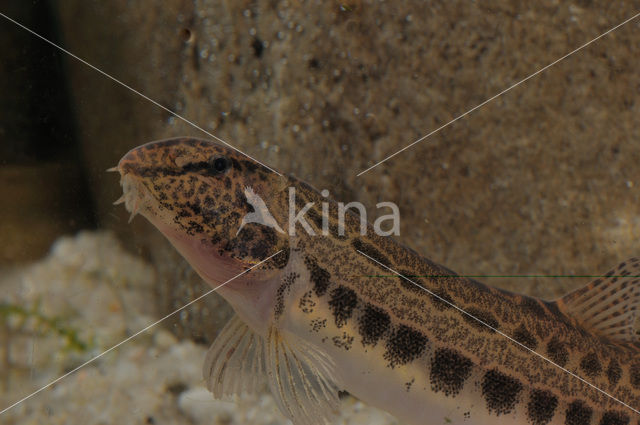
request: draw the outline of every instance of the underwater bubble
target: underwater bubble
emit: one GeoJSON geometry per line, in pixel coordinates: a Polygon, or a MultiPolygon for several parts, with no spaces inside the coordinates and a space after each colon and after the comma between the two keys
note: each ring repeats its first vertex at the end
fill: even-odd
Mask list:
{"type": "Polygon", "coordinates": [[[265,149],[269,147],[269,142],[266,140],[262,140],[260,143],[260,147],[263,149],[265,149]]]}
{"type": "Polygon", "coordinates": [[[300,131],[300,126],[298,124],[294,124],[292,127],[293,132],[296,133],[300,131]]]}
{"type": "Polygon", "coordinates": [[[243,12],[243,16],[247,17],[247,18],[251,17],[251,11],[249,9],[245,9],[243,12]]]}

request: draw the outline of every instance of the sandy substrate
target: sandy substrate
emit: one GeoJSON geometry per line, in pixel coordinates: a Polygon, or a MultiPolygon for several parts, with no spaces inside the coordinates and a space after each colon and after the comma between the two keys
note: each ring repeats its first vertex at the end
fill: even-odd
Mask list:
{"type": "MultiPolygon", "coordinates": [[[[4,275],[0,281],[3,331],[0,357],[5,361],[0,374],[3,378],[0,409],[4,409],[156,321],[150,295],[155,279],[155,272],[148,264],[124,251],[112,234],[84,232],[75,237],[61,238],[54,244],[48,257],[37,263],[4,275]]],[[[279,412],[269,394],[243,398],[236,403],[215,401],[203,385],[201,367],[207,347],[185,340],[178,340],[160,325],[151,328],[2,414],[0,422],[7,424],[240,424],[271,425],[289,423],[279,412]]],[[[339,424],[361,424],[380,425],[398,423],[391,416],[348,397],[343,403],[339,424]]]]}

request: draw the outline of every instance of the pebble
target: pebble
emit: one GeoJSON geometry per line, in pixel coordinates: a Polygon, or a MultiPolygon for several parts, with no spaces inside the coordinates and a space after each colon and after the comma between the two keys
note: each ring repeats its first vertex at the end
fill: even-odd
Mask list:
{"type": "MultiPolygon", "coordinates": [[[[84,353],[66,349],[62,336],[44,328],[35,336],[31,328],[15,328],[9,343],[13,368],[7,371],[9,387],[0,390],[0,409],[10,405],[120,342],[132,334],[157,320],[149,303],[155,277],[154,269],[141,259],[125,251],[112,233],[103,232],[83,232],[74,237],[63,237],[54,243],[49,256],[36,263],[1,277],[0,286],[6,289],[0,303],[10,303],[27,309],[36,306],[40,314],[60,318],[61,326],[78,331],[78,337],[90,345],[84,353]]],[[[204,386],[202,367],[207,347],[185,340],[179,340],[159,323],[3,414],[2,423],[27,425],[44,423],[52,425],[74,424],[95,425],[132,423],[137,424],[176,425],[188,423],[195,425],[292,425],[281,413],[270,394],[244,395],[231,402],[215,400],[204,386]]],[[[336,425],[346,424],[389,425],[398,423],[392,416],[352,399],[343,400],[341,415],[336,421],[336,425]]],[[[38,321],[26,321],[35,327],[38,321]]],[[[21,320],[10,321],[13,327],[21,320]]]]}

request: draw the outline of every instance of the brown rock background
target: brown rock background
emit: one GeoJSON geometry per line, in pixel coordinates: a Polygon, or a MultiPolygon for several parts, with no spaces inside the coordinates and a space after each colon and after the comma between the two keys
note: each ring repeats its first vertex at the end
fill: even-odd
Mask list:
{"type": "MultiPolygon", "coordinates": [[[[634,15],[640,8],[639,1],[514,2],[412,1],[186,1],[146,2],[71,0],[53,3],[64,46],[85,60],[249,154],[286,173],[291,173],[345,201],[361,200],[374,218],[376,201],[393,201],[399,205],[402,219],[401,241],[437,262],[468,275],[590,275],[602,273],[617,262],[638,253],[640,136],[637,122],[640,92],[639,20],[634,20],[360,177],[356,174],[634,15]]],[[[115,176],[103,173],[130,148],[154,139],[179,135],[208,136],[77,61],[67,57],[68,81],[83,162],[101,226],[115,229],[129,245],[156,260],[164,281],[159,284],[160,306],[167,312],[206,289],[141,218],[127,226],[125,209],[110,206],[120,192],[115,176]]],[[[587,278],[488,277],[481,280],[519,292],[552,298],[587,282],[587,278]]],[[[173,323],[177,328],[205,341],[211,337],[211,323],[229,313],[219,302],[209,300],[173,323]]]]}

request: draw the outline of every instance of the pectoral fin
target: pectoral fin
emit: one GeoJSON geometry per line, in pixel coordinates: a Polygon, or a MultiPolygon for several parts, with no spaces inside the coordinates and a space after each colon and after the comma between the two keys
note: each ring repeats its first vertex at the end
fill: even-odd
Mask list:
{"type": "Polygon", "coordinates": [[[321,425],[332,423],[337,413],[339,405],[338,393],[339,389],[335,381],[335,370],[332,360],[322,352],[310,344],[292,335],[283,333],[274,327],[270,331],[266,344],[266,364],[268,380],[273,394],[283,413],[290,418],[294,425],[321,425]]]}
{"type": "Polygon", "coordinates": [[[281,411],[296,425],[324,425],[333,422],[339,408],[338,387],[335,381],[335,369],[331,358],[307,342],[295,336],[272,327],[266,340],[253,332],[242,320],[235,315],[222,330],[206,354],[203,373],[207,388],[219,399],[229,399],[244,393],[257,393],[263,390],[266,380],[281,411]]]}
{"type": "Polygon", "coordinates": [[[255,394],[264,389],[266,379],[265,368],[265,354],[264,339],[256,334],[238,317],[234,316],[225,326],[209,349],[206,355],[203,369],[203,373],[207,388],[212,392],[216,399],[229,399],[241,394],[255,394]]]}

